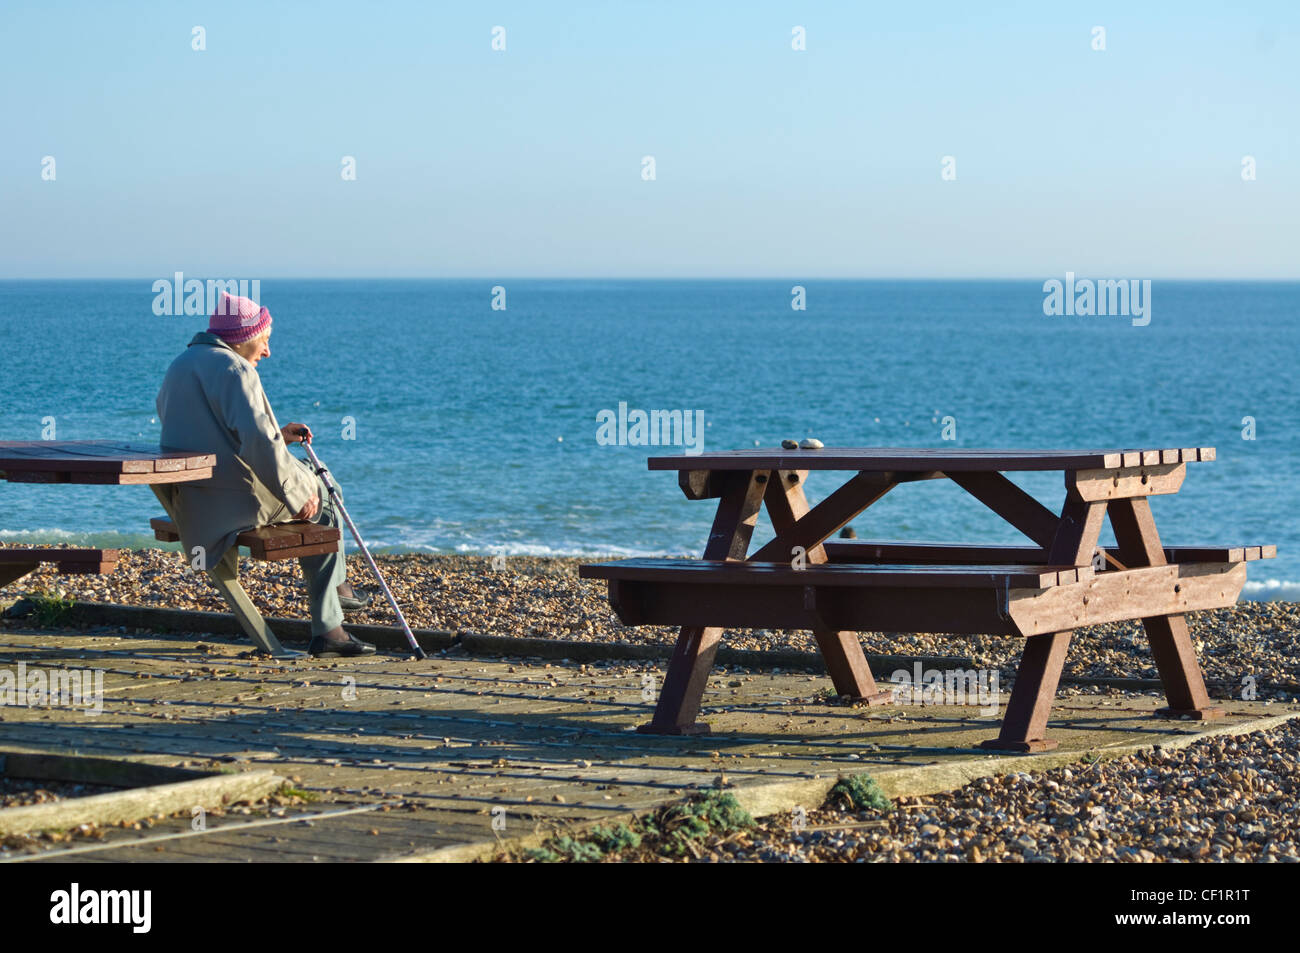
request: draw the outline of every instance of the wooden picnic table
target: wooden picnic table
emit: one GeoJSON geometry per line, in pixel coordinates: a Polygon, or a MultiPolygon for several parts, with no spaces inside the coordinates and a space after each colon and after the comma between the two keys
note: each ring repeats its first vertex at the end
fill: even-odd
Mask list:
{"type": "MultiPolygon", "coordinates": [[[[150,484],[183,482],[210,478],[215,464],[214,454],[170,453],[153,447],[108,440],[84,441],[0,441],[0,478],[15,483],[68,484],[150,484]]],[[[0,586],[8,584],[35,570],[41,562],[57,563],[60,572],[96,574],[111,572],[116,568],[120,551],[112,549],[27,547],[7,546],[0,549],[0,586]]]]}
{"type": "Polygon", "coordinates": [[[1275,546],[1163,546],[1146,497],[1178,492],[1189,463],[1215,460],[1214,448],[1138,450],[935,450],[904,448],[828,448],[812,450],[757,449],[649,459],[649,470],[676,470],[686,498],[719,500],[702,560],[637,559],[581,566],[581,577],[607,579],[611,604],[624,623],[681,626],[652,721],[639,731],[688,735],[709,730],[696,719],[723,628],[811,629],[838,694],[869,704],[890,704],[893,693],[878,690],[856,635],[860,630],[1025,636],[1027,640],[998,738],[984,743],[989,749],[1024,752],[1055,748],[1044,731],[1074,627],[1142,618],[1169,704],[1160,714],[1206,720],[1224,715],[1208,696],[1183,613],[1234,604],[1246,580],[1246,561],[1275,556],[1275,546]],[[1030,546],[830,539],[890,490],[907,482],[948,478],[1028,538],[1030,546]],[[1004,475],[1015,471],[1062,471],[1066,497],[1058,513],[1050,510],[1004,475]],[[803,487],[811,470],[852,474],[815,506],[809,506],[803,487]],[[776,536],[750,554],[751,535],[764,506],[776,536]],[[1116,539],[1114,551],[1098,546],[1104,517],[1109,517],[1116,539]]]}
{"type": "MultiPolygon", "coordinates": [[[[0,477],[13,483],[149,485],[167,510],[171,491],[163,485],[210,479],[216,464],[216,454],[163,450],[158,447],[108,440],[81,441],[0,441],[0,477]]],[[[238,535],[236,543],[216,565],[207,567],[208,576],[253,642],[271,655],[280,658],[298,657],[303,653],[284,649],[238,581],[238,545],[247,546],[253,558],[271,560],[318,555],[338,548],[340,530],[299,520],[272,526],[251,528],[238,535]]],[[[62,573],[105,573],[113,571],[119,560],[119,550],[0,546],[0,586],[5,586],[32,571],[42,562],[55,562],[62,573]]],[[[171,510],[168,517],[150,520],[156,538],[173,543],[181,538],[171,510]]]]}

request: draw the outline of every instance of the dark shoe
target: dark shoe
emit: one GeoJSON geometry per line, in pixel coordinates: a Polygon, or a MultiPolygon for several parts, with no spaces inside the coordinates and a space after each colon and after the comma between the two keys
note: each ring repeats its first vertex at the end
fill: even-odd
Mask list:
{"type": "Polygon", "coordinates": [[[341,608],[347,611],[355,611],[368,607],[373,600],[371,595],[362,591],[354,590],[349,583],[344,583],[337,588],[341,608]]]}
{"type": "Polygon", "coordinates": [[[308,654],[317,658],[357,657],[376,654],[375,646],[356,639],[339,626],[324,635],[313,637],[308,647],[308,654]]]}

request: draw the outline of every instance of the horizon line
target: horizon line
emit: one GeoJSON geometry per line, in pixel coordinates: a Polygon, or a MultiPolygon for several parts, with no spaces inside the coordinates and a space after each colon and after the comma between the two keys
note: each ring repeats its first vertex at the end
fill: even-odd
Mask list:
{"type": "MultiPolygon", "coordinates": [[[[528,281],[786,281],[935,282],[1039,282],[1056,279],[1056,274],[1046,275],[1029,276],[736,276],[732,275],[694,276],[669,275],[645,276],[569,275],[565,276],[535,275],[486,276],[382,275],[273,275],[243,280],[276,281],[473,281],[477,282],[528,281]]],[[[1300,275],[1292,277],[1201,276],[1138,276],[1137,280],[1198,283],[1215,282],[1268,283],[1300,283],[1300,275]]],[[[20,277],[0,276],[0,282],[47,281],[153,281],[170,279],[154,274],[127,276],[28,276],[20,277]]],[[[1081,280],[1091,280],[1091,273],[1073,272],[1081,280]]],[[[228,281],[240,279],[206,278],[194,280],[228,281]]],[[[1114,279],[1115,275],[1105,275],[1105,280],[1114,279]]]]}

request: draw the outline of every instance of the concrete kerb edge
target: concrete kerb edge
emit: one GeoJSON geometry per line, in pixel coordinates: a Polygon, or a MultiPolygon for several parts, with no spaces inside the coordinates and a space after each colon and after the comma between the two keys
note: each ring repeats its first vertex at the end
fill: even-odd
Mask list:
{"type": "Polygon", "coordinates": [[[111,825],[123,821],[132,821],[158,814],[170,814],[198,807],[213,809],[229,802],[254,801],[275,791],[287,781],[269,768],[226,774],[219,774],[160,784],[135,787],[61,801],[7,808],[0,812],[0,836],[89,824],[111,825]]]}
{"type": "MultiPolygon", "coordinates": [[[[873,777],[884,794],[892,799],[923,796],[953,791],[973,781],[1009,773],[1065,767],[1091,757],[1101,760],[1112,760],[1141,752],[1162,749],[1180,750],[1204,739],[1226,735],[1243,735],[1272,729],[1300,716],[1300,710],[1154,741],[1120,746],[990,757],[951,764],[930,765],[892,770],[873,777]]],[[[802,808],[806,810],[819,809],[839,780],[864,772],[845,771],[830,777],[802,779],[729,789],[742,807],[757,819],[802,808]]],[[[518,851],[540,846],[555,833],[538,831],[515,838],[458,845],[409,856],[382,858],[394,862],[460,863],[488,859],[503,851],[518,851]]],[[[626,822],[637,815],[632,812],[612,818],[570,825],[569,830],[576,833],[613,821],[626,822]]],[[[660,806],[677,802],[666,799],[660,806]]]]}

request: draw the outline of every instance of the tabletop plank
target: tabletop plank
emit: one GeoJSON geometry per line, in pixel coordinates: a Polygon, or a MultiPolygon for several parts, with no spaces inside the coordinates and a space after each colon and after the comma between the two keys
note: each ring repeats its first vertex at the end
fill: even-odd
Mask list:
{"type": "Polygon", "coordinates": [[[1131,450],[1076,449],[1032,450],[897,448],[828,448],[814,450],[763,448],[723,451],[693,455],[654,456],[648,459],[649,470],[796,470],[961,471],[1033,471],[1109,469],[1167,461],[1190,462],[1215,460],[1215,448],[1131,450]]]}
{"type": "Polygon", "coordinates": [[[749,585],[787,584],[862,587],[934,588],[1043,588],[1060,585],[1072,585],[1092,578],[1092,567],[1035,565],[1031,564],[985,565],[914,565],[820,564],[798,569],[787,563],[745,562],[667,558],[635,558],[606,563],[586,564],[579,567],[579,577],[636,582],[665,582],[695,584],[722,583],[749,585]]]}
{"type": "Polygon", "coordinates": [[[0,469],[6,478],[14,482],[134,483],[177,482],[208,478],[216,462],[215,454],[165,451],[156,446],[108,440],[82,441],[0,441],[0,469]]]}

